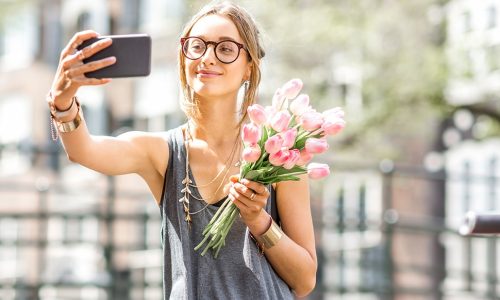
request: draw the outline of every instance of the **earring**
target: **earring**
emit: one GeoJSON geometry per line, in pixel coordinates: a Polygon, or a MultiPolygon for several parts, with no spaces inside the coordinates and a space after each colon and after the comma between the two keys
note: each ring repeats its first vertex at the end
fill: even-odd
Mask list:
{"type": "Polygon", "coordinates": [[[250,82],[251,81],[247,80],[246,81],[245,80],[243,84],[244,90],[244,94],[246,97],[249,88],[250,82]]]}

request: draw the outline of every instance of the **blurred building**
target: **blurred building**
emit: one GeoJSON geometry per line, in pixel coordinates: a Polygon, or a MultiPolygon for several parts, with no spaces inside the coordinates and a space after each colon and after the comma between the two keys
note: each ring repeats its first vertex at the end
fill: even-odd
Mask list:
{"type": "Polygon", "coordinates": [[[134,176],[124,176],[112,179],[68,162],[59,142],[55,143],[50,139],[49,114],[45,98],[54,77],[61,50],[77,31],[92,29],[103,35],[137,33],[146,33],[152,36],[152,70],[149,78],[117,79],[105,87],[83,87],[78,93],[90,131],[94,134],[116,135],[128,129],[156,131],[171,128],[183,121],[179,108],[179,94],[176,57],[180,27],[185,20],[185,0],[87,0],[57,0],[0,2],[2,13],[0,28],[0,205],[0,299],[128,299],[161,299],[161,268],[159,232],[160,228],[158,208],[143,182],[134,176]],[[120,285],[131,285],[131,282],[142,282],[141,286],[130,286],[122,289],[133,293],[120,295],[120,285]]]}
{"type": "MultiPolygon", "coordinates": [[[[498,180],[500,173],[500,138],[486,135],[492,123],[490,113],[499,112],[500,76],[500,2],[493,0],[484,1],[462,0],[449,1],[446,7],[447,35],[446,47],[449,70],[449,75],[446,96],[449,103],[463,108],[457,110],[444,129],[442,138],[446,148],[446,173],[453,179],[447,185],[446,214],[448,227],[458,228],[466,212],[471,210],[478,212],[500,210],[500,188],[498,180]]],[[[463,289],[463,293],[452,295],[452,299],[477,299],[478,294],[484,295],[484,299],[498,299],[498,270],[500,266],[497,258],[500,253],[496,239],[465,239],[447,236],[445,242],[447,249],[447,271],[451,274],[458,269],[464,270],[463,274],[448,277],[445,283],[445,289],[463,289]]]]}

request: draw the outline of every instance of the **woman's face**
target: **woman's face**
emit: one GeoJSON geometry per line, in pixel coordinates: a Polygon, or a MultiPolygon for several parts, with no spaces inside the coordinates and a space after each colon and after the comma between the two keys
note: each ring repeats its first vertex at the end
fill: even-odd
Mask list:
{"type": "MultiPolygon", "coordinates": [[[[246,50],[240,49],[238,58],[233,62],[229,64],[225,64],[219,61],[215,55],[215,50],[214,45],[208,45],[206,52],[201,58],[194,60],[184,58],[187,83],[196,94],[203,98],[224,97],[230,96],[236,99],[237,93],[243,81],[250,78],[251,67],[246,50]]],[[[241,44],[244,44],[242,39],[235,25],[229,18],[218,15],[208,15],[197,21],[191,30],[189,36],[194,37],[198,37],[207,42],[218,42],[224,40],[232,40],[241,44]]]]}

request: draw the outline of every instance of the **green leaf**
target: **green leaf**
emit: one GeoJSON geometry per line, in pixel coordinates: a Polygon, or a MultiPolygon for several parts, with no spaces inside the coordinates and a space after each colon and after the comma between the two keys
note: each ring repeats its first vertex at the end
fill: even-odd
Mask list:
{"type": "Polygon", "coordinates": [[[262,170],[250,170],[247,174],[246,172],[245,178],[250,180],[254,180],[260,176],[264,173],[264,170],[260,169],[262,170]]]}

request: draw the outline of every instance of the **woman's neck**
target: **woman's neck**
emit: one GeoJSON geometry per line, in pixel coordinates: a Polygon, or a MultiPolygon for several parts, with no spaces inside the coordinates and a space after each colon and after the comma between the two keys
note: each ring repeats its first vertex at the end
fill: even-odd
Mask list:
{"type": "Polygon", "coordinates": [[[234,140],[240,129],[238,125],[239,121],[239,115],[236,108],[236,100],[231,100],[223,101],[219,99],[215,100],[201,99],[199,101],[200,117],[195,120],[190,121],[191,132],[191,137],[204,140],[212,144],[219,145],[229,141],[234,141],[234,140]]]}

